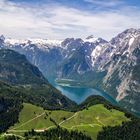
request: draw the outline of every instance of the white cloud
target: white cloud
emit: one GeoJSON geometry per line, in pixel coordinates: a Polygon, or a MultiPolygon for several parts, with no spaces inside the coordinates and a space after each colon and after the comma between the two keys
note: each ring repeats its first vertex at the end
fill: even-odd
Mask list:
{"type": "Polygon", "coordinates": [[[20,5],[9,2],[5,0],[1,0],[0,5],[0,28],[1,34],[3,34],[9,37],[20,38],[31,38],[31,37],[35,38],[39,37],[44,38],[51,38],[60,39],[68,37],[85,37],[91,34],[107,39],[109,39],[118,33],[126,29],[127,28],[139,28],[140,23],[140,19],[137,17],[140,17],[140,11],[134,7],[123,7],[123,8],[116,11],[93,11],[91,12],[87,11],[83,11],[76,9],[59,5],[51,5],[35,6],[33,7],[20,5]]]}
{"type": "Polygon", "coordinates": [[[83,0],[86,2],[93,3],[91,4],[97,5],[103,7],[111,7],[119,5],[125,3],[123,1],[119,0],[83,0]]]}

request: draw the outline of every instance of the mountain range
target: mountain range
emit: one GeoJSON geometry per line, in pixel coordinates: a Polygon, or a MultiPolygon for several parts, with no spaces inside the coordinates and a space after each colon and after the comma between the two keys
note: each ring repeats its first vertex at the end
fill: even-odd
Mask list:
{"type": "Polygon", "coordinates": [[[61,81],[61,79],[71,79],[80,82],[82,81],[81,86],[86,86],[100,89],[104,91],[118,101],[118,103],[127,109],[136,112],[140,112],[140,102],[139,104],[140,96],[140,60],[140,29],[135,29],[131,28],[124,31],[113,38],[109,42],[101,38],[96,38],[92,35],[91,35],[84,39],[78,38],[67,38],[64,40],[32,39],[21,40],[13,39],[7,39],[3,36],[0,37],[0,43],[1,48],[10,49],[14,50],[20,53],[25,55],[28,60],[34,65],[37,66],[44,76],[48,78],[48,79],[53,78],[61,81]]]}

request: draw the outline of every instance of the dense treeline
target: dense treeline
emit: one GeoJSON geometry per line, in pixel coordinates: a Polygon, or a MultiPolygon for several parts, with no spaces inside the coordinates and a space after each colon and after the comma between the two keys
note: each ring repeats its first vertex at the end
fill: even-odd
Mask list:
{"type": "Polygon", "coordinates": [[[43,107],[45,109],[54,110],[59,109],[70,110],[70,109],[75,107],[76,105],[76,103],[75,103],[66,97],[62,95],[61,94],[59,91],[51,86],[44,85],[40,86],[21,86],[12,86],[7,84],[0,81],[0,95],[4,97],[7,97],[18,98],[22,100],[23,100],[23,102],[31,103],[32,104],[43,107]]]}
{"type": "Polygon", "coordinates": [[[90,140],[92,139],[81,132],[73,131],[69,131],[66,129],[60,128],[62,127],[56,127],[58,128],[54,128],[43,132],[36,132],[33,130],[25,133],[25,135],[26,139],[30,139],[34,138],[38,140],[90,140]]]}
{"type": "Polygon", "coordinates": [[[16,135],[12,135],[10,136],[6,136],[5,135],[4,140],[20,140],[20,137],[14,136],[16,135]]]}
{"type": "Polygon", "coordinates": [[[21,101],[17,99],[10,98],[6,98],[0,97],[0,133],[5,131],[6,130],[11,126],[18,121],[18,117],[19,113],[21,110],[23,106],[22,105],[22,101],[21,101]]]}
{"type": "Polygon", "coordinates": [[[133,120],[128,122],[124,122],[122,125],[113,127],[104,127],[102,131],[100,132],[99,133],[97,137],[97,140],[140,140],[140,119],[133,119],[133,120]]]}

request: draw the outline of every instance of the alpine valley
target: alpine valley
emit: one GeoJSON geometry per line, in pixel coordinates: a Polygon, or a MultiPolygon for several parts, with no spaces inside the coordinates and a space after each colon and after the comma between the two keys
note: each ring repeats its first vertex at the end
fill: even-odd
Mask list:
{"type": "Polygon", "coordinates": [[[2,35],[0,41],[1,47],[11,49],[25,55],[30,62],[39,68],[42,73],[49,79],[55,79],[59,84],[64,85],[78,86],[95,88],[104,91],[116,100],[120,105],[129,110],[133,112],[140,112],[140,74],[140,30],[131,28],[124,31],[113,38],[109,42],[101,38],[96,38],[92,35],[85,39],[77,38],[68,38],[64,40],[58,40],[36,39],[22,40],[10,39],[6,39],[2,35]]]}
{"type": "Polygon", "coordinates": [[[140,138],[140,88],[140,29],[135,29],[131,28],[124,31],[109,41],[101,38],[97,38],[91,35],[84,39],[80,38],[67,38],[63,40],[35,39],[28,39],[22,40],[9,38],[5,38],[2,34],[0,37],[0,139],[12,140],[23,139],[52,140],[80,140],[139,140],[140,138]],[[86,88],[90,94],[84,96],[83,100],[75,102],[70,96],[64,93],[67,89],[68,87],[70,95],[73,91],[75,95],[80,91],[80,97],[86,88]]]}

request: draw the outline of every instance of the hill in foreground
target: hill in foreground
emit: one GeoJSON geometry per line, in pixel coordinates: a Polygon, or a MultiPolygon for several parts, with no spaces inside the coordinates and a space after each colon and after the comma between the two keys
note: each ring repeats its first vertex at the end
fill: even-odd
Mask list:
{"type": "Polygon", "coordinates": [[[129,120],[125,115],[123,112],[113,109],[109,110],[102,104],[97,104],[89,107],[80,111],[74,112],[65,111],[61,110],[53,111],[47,110],[43,110],[42,108],[29,104],[24,104],[23,110],[21,112],[19,116],[19,123],[16,124],[8,130],[9,135],[10,133],[14,134],[24,136],[24,133],[29,131],[33,129],[37,132],[42,132],[45,130],[50,130],[57,127],[57,125],[70,131],[73,130],[77,130],[82,132],[93,139],[97,138],[98,131],[99,132],[106,126],[117,126],[122,124],[122,122],[129,121],[129,120]]]}
{"type": "Polygon", "coordinates": [[[35,105],[40,106],[46,109],[66,109],[71,108],[76,105],[76,104],[66,97],[61,94],[58,90],[49,84],[37,67],[33,65],[27,60],[25,56],[18,53],[14,51],[6,49],[0,49],[0,115],[0,132],[1,132],[5,131],[8,127],[12,125],[16,122],[18,121],[18,115],[20,111],[22,106],[22,102],[31,103],[35,105]],[[14,116],[11,114],[15,112],[14,116]]]}

